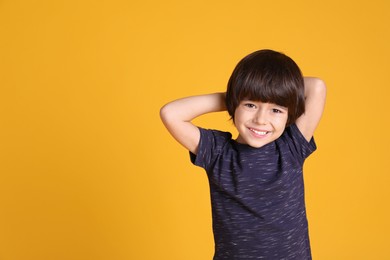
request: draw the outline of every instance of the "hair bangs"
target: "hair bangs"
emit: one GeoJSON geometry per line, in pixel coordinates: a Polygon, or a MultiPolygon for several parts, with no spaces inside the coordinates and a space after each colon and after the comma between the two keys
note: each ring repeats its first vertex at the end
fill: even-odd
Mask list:
{"type": "Polygon", "coordinates": [[[290,99],[291,95],[288,90],[288,88],[282,88],[279,86],[285,85],[284,80],[269,74],[270,73],[264,73],[261,71],[255,71],[249,74],[244,78],[240,84],[240,87],[236,88],[237,92],[236,95],[238,103],[245,100],[259,101],[265,103],[273,103],[284,107],[288,107],[291,102],[290,99]]]}

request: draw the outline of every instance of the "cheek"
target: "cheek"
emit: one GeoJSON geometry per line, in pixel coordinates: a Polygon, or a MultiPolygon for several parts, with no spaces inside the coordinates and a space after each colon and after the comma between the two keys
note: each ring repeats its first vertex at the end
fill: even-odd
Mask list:
{"type": "Polygon", "coordinates": [[[234,114],[234,121],[237,122],[241,121],[242,116],[240,112],[241,111],[237,109],[234,114]]]}
{"type": "Polygon", "coordinates": [[[240,122],[242,123],[248,121],[251,117],[250,113],[249,113],[246,111],[239,109],[237,109],[235,113],[235,120],[237,123],[240,122]]]}
{"type": "Polygon", "coordinates": [[[278,118],[278,125],[281,127],[285,128],[287,123],[287,118],[288,120],[287,115],[286,117],[282,117],[278,118]]]}

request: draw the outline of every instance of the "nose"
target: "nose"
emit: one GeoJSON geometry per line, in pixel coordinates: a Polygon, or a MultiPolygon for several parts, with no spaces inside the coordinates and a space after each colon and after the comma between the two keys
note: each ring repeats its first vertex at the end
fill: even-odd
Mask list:
{"type": "Polygon", "coordinates": [[[259,109],[255,115],[253,119],[253,122],[260,125],[264,125],[267,124],[268,121],[266,111],[263,109],[259,109]]]}

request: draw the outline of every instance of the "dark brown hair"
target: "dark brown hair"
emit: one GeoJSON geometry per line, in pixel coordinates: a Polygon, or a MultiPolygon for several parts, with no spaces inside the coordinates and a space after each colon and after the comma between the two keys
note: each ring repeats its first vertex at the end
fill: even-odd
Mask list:
{"type": "Polygon", "coordinates": [[[226,97],[226,105],[229,114],[234,122],[234,114],[237,107],[242,100],[260,101],[266,103],[274,103],[288,108],[288,116],[287,125],[294,123],[298,117],[305,112],[304,82],[302,74],[296,63],[289,57],[282,53],[271,50],[260,50],[250,54],[242,59],[235,68],[228,82],[226,97]]]}

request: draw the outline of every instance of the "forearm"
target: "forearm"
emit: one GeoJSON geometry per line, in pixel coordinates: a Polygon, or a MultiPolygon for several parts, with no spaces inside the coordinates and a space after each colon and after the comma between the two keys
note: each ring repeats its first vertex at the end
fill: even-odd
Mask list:
{"type": "Polygon", "coordinates": [[[165,105],[161,110],[161,114],[162,120],[178,120],[188,122],[201,115],[214,112],[218,112],[226,110],[225,101],[225,93],[215,93],[211,94],[194,96],[184,98],[173,101],[165,105]]]}

